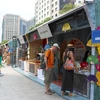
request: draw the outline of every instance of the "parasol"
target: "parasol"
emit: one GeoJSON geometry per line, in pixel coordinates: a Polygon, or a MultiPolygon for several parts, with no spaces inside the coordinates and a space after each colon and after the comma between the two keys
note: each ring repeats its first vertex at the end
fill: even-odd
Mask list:
{"type": "Polygon", "coordinates": [[[83,68],[88,66],[88,63],[86,62],[82,62],[80,64],[82,69],[83,68]]]}
{"type": "Polygon", "coordinates": [[[100,80],[100,73],[99,70],[96,74],[97,79],[100,80]]]}
{"type": "Polygon", "coordinates": [[[97,82],[98,82],[98,80],[95,75],[91,75],[91,73],[87,78],[88,81],[92,83],[97,82]]]}
{"type": "Polygon", "coordinates": [[[100,71],[100,64],[96,64],[95,66],[98,71],[100,71]]]}
{"type": "Polygon", "coordinates": [[[99,62],[97,57],[95,55],[92,55],[88,56],[88,57],[86,61],[87,62],[91,64],[97,64],[99,62]]]}
{"type": "Polygon", "coordinates": [[[94,46],[95,47],[100,47],[100,43],[98,43],[92,44],[92,40],[90,39],[87,43],[86,45],[90,47],[94,46]]]}
{"type": "Polygon", "coordinates": [[[98,80],[97,85],[100,86],[100,81],[99,82],[98,80]]]}

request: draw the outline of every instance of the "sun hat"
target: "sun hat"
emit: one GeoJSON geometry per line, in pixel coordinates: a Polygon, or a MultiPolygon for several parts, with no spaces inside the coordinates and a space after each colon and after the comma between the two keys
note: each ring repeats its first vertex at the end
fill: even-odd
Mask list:
{"type": "Polygon", "coordinates": [[[59,49],[60,49],[59,45],[56,43],[54,43],[53,46],[58,48],[59,49]]]}
{"type": "Polygon", "coordinates": [[[73,47],[74,49],[74,45],[72,44],[68,44],[67,47],[73,47]]]}

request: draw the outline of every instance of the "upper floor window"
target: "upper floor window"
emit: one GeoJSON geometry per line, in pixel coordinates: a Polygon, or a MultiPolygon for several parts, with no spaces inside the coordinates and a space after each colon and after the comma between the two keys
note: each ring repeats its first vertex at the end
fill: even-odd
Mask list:
{"type": "Polygon", "coordinates": [[[54,4],[52,4],[52,7],[54,7],[54,4]]]}
{"type": "Polygon", "coordinates": [[[57,1],[56,0],[55,5],[57,5],[57,1]]]}
{"type": "Polygon", "coordinates": [[[47,6],[47,11],[49,8],[49,6],[47,6]]]}
{"type": "Polygon", "coordinates": [[[47,12],[47,16],[49,13],[50,12],[47,12]]]}
{"type": "Polygon", "coordinates": [[[55,11],[57,11],[57,8],[55,8],[55,11]]]}
{"type": "Polygon", "coordinates": [[[47,5],[49,2],[50,1],[47,1],[47,5]]]}
{"type": "Polygon", "coordinates": [[[55,14],[55,17],[57,17],[57,14],[55,14]]]}

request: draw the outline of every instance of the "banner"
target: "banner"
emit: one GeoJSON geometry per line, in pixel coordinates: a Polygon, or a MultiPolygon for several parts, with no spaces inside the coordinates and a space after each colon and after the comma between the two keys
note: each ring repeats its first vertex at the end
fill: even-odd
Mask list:
{"type": "Polygon", "coordinates": [[[52,37],[52,34],[50,29],[47,23],[46,25],[44,25],[37,29],[41,39],[48,38],[48,37],[52,37]]]}

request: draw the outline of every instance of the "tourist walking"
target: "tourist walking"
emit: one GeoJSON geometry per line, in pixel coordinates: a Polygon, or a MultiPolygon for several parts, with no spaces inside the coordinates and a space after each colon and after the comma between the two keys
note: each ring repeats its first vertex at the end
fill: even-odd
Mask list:
{"type": "Polygon", "coordinates": [[[59,45],[56,43],[54,43],[52,47],[45,51],[45,54],[44,58],[46,66],[44,70],[44,80],[46,91],[45,93],[49,95],[53,95],[51,94],[55,92],[50,89],[51,82],[53,81],[53,75],[54,61],[54,57],[55,59],[54,55],[57,50],[60,49],[59,45]]]}

